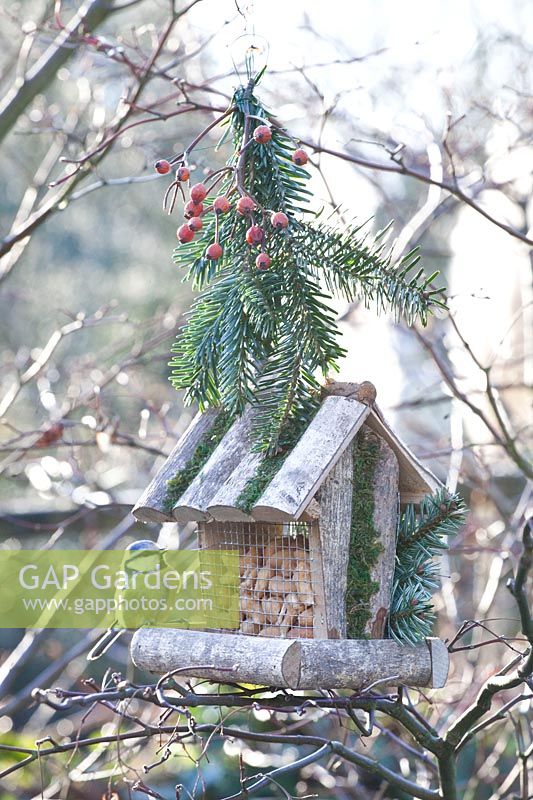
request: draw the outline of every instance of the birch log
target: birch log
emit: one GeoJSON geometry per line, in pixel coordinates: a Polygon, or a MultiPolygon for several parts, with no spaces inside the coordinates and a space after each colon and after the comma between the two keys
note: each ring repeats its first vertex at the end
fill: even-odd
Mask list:
{"type": "Polygon", "coordinates": [[[204,413],[198,413],[181,437],[163,465],[141,496],[134,507],[132,513],[139,521],[162,523],[175,520],[171,510],[166,510],[167,488],[167,481],[172,478],[188,464],[202,440],[211,430],[219,414],[219,409],[209,409],[204,413]]]}
{"type": "Polygon", "coordinates": [[[376,390],[372,383],[365,381],[361,383],[329,381],[322,389],[322,396],[327,397],[332,395],[354,399],[373,407],[366,423],[391,446],[395,453],[399,463],[400,471],[400,490],[402,503],[419,503],[425,495],[434,493],[443,486],[433,473],[419,461],[387,423],[375,402],[376,398],[376,390]]]}
{"type": "Polygon", "coordinates": [[[377,682],[383,686],[404,684],[411,686],[441,688],[446,681],[448,666],[448,650],[439,639],[430,639],[415,647],[399,644],[391,640],[303,640],[268,638],[232,634],[168,629],[141,629],[134,634],[131,647],[132,659],[139,668],[160,674],[179,669],[186,675],[218,682],[243,682],[258,685],[296,689],[361,689],[377,682]]]}
{"type": "Polygon", "coordinates": [[[322,388],[322,397],[332,396],[331,395],[347,397],[358,401],[367,405],[373,405],[376,399],[377,393],[376,388],[370,381],[364,381],[360,383],[333,381],[328,381],[322,388]]]}
{"type": "Polygon", "coordinates": [[[335,396],[326,397],[304,434],[290,453],[273,479],[262,494],[252,510],[252,514],[255,519],[274,522],[298,519],[350,443],[370,412],[370,408],[353,399],[335,396]]]}
{"type": "Polygon", "coordinates": [[[249,406],[245,410],[242,416],[232,425],[210,457],[175,505],[173,513],[175,519],[179,522],[204,521],[210,517],[207,509],[221,486],[231,475],[234,469],[239,467],[241,460],[249,450],[252,433],[254,410],[249,406]]]}
{"type": "Polygon", "coordinates": [[[141,629],[134,634],[131,646],[132,661],[141,669],[162,674],[175,669],[184,669],[184,674],[220,682],[243,682],[258,685],[298,688],[301,656],[299,642],[295,640],[265,638],[222,633],[168,629],[141,629]]]}
{"type": "Polygon", "coordinates": [[[306,640],[302,642],[299,689],[333,688],[360,689],[378,682],[383,686],[403,684],[411,686],[439,688],[446,680],[443,665],[448,663],[448,654],[445,645],[438,640],[432,640],[431,646],[426,642],[415,647],[402,645],[392,640],[376,640],[306,640]],[[438,670],[433,676],[433,656],[432,649],[440,655],[438,670]]]}
{"type": "Polygon", "coordinates": [[[220,487],[212,499],[207,509],[210,516],[219,521],[253,521],[252,517],[240,509],[237,504],[240,494],[245,488],[249,481],[253,480],[265,455],[253,450],[254,443],[250,440],[249,448],[237,467],[220,487]]]}

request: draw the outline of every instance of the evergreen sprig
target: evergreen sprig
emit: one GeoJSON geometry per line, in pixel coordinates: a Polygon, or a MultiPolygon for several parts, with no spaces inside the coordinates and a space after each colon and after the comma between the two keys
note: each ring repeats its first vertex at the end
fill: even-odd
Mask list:
{"type": "MultiPolygon", "coordinates": [[[[214,189],[231,200],[248,195],[257,205],[251,220],[232,211],[224,215],[205,214],[202,235],[175,250],[175,263],[186,270],[186,279],[201,291],[173,348],[171,381],[176,388],[186,390],[186,400],[198,402],[201,408],[222,404],[233,416],[241,413],[247,402],[260,405],[256,434],[259,448],[273,454],[279,450],[283,428],[307,416],[319,399],[319,378],[335,369],[345,351],[338,342],[339,333],[334,310],[330,306],[333,295],[377,303],[378,309],[390,308],[410,322],[419,317],[424,324],[432,307],[444,305],[439,292],[428,287],[436,276],[426,277],[417,266],[418,256],[412,253],[396,264],[386,252],[383,234],[374,239],[360,227],[353,226],[340,233],[316,217],[306,222],[309,172],[291,161],[294,141],[275,121],[252,93],[253,82],[235,93],[229,131],[235,148],[225,168],[212,183],[214,189]],[[259,271],[254,263],[259,250],[245,243],[246,230],[250,224],[261,225],[266,235],[262,245],[273,262],[267,271],[259,271]],[[259,124],[270,124],[272,138],[266,145],[255,142],[252,132],[259,124]],[[290,219],[287,229],[275,230],[270,223],[270,214],[281,210],[290,219]],[[216,261],[206,258],[206,245],[217,239],[223,247],[223,257],[216,261]]],[[[213,199],[211,195],[205,202],[208,208],[213,199]]]]}
{"type": "Polygon", "coordinates": [[[413,645],[432,635],[435,618],[431,598],[438,585],[439,564],[435,559],[448,547],[447,538],[455,534],[465,520],[465,507],[460,497],[441,490],[434,495],[425,497],[417,513],[413,504],[408,504],[400,520],[397,540],[396,563],[388,625],[389,635],[400,642],[406,642],[413,645]]]}

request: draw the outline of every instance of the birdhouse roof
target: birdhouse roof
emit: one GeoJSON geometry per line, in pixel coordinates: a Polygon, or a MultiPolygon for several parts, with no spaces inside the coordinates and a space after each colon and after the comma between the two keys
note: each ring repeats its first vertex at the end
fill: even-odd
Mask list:
{"type": "MultiPolygon", "coordinates": [[[[197,415],[133,509],[133,513],[139,520],[160,522],[176,520],[183,523],[213,519],[221,521],[255,521],[278,522],[313,518],[313,500],[318,490],[364,423],[388,443],[396,455],[399,465],[399,489],[402,502],[419,502],[425,495],[433,493],[442,485],[429,469],[423,466],[387,423],[375,403],[362,402],[355,397],[365,398],[365,391],[327,395],[297,443],[265,486],[251,509],[243,511],[240,501],[243,491],[257,475],[265,455],[254,451],[252,438],[255,409],[251,406],[233,423],[171,509],[168,503],[168,481],[187,467],[199,447],[213,429],[220,412],[215,409],[197,415]]],[[[372,386],[365,384],[336,384],[340,387],[372,386]]]]}

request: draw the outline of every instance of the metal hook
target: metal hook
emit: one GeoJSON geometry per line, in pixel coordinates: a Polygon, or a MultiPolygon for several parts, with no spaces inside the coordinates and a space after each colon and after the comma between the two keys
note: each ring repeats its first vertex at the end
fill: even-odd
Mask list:
{"type": "Polygon", "coordinates": [[[230,47],[230,53],[236,74],[240,76],[244,71],[247,82],[252,78],[266,66],[269,52],[269,44],[266,38],[253,34],[245,33],[235,39],[230,47]]]}

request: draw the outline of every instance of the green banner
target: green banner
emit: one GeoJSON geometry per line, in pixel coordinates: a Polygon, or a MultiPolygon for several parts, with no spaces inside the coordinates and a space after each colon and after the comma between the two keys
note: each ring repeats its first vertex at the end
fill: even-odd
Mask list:
{"type": "Polygon", "coordinates": [[[96,551],[78,550],[0,550],[0,628],[119,628],[162,627],[187,628],[239,628],[239,551],[177,550],[96,551]]]}

